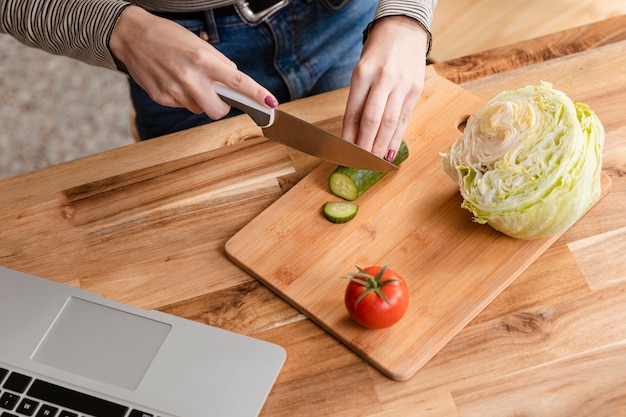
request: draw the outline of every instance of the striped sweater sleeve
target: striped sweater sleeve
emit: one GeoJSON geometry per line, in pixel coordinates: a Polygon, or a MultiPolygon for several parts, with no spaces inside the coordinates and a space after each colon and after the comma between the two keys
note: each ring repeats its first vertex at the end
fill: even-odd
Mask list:
{"type": "Polygon", "coordinates": [[[427,58],[430,54],[432,43],[431,24],[434,10],[438,0],[380,0],[373,21],[368,27],[364,33],[366,38],[370,30],[377,20],[387,16],[402,15],[410,17],[418,21],[428,33],[428,44],[426,56],[427,58]]]}
{"type": "Polygon", "coordinates": [[[8,33],[21,42],[29,46],[38,48],[53,54],[67,56],[95,66],[116,69],[116,65],[109,48],[109,41],[114,28],[122,12],[130,3],[119,0],[0,0],[0,32],[8,33]]]}

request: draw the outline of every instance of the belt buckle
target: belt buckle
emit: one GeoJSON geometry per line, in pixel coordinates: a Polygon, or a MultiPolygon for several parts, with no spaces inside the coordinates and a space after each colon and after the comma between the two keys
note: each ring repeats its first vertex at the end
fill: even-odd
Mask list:
{"type": "Polygon", "coordinates": [[[274,4],[269,7],[258,12],[254,12],[250,7],[249,1],[244,0],[235,2],[234,5],[237,9],[243,18],[245,20],[249,23],[254,24],[259,22],[272,13],[278,10],[287,5],[290,0],[279,0],[274,4]]]}

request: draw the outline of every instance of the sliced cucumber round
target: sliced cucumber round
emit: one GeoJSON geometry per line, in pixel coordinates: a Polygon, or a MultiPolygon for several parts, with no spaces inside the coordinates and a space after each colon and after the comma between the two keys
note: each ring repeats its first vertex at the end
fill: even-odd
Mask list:
{"type": "Polygon", "coordinates": [[[345,223],[354,218],[358,211],[358,205],[353,203],[345,202],[326,202],[323,207],[323,213],[326,219],[333,223],[339,224],[340,223],[345,223]]]}

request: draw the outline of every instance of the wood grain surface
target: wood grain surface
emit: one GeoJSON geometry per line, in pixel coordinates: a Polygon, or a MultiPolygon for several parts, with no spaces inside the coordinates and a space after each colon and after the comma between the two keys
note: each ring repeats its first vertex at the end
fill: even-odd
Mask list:
{"type": "Polygon", "coordinates": [[[434,66],[439,74],[456,83],[462,83],[518,68],[540,63],[586,50],[592,49],[626,40],[626,29],[623,15],[585,25],[571,28],[561,32],[546,34],[539,37],[517,42],[494,48],[489,45],[489,49],[479,50],[474,53],[435,63],[434,66]]]}
{"type": "MultiPolygon", "coordinates": [[[[626,111],[626,41],[617,40],[524,67],[523,57],[508,61],[503,51],[503,66],[491,61],[487,76],[478,68],[476,77],[460,86],[484,101],[500,91],[547,79],[576,100],[586,102],[598,115],[606,128],[603,171],[613,180],[611,191],[473,319],[407,382],[393,381],[225,257],[224,244],[319,163],[264,140],[245,140],[261,133],[249,118],[238,118],[58,165],[0,181],[0,264],[93,291],[140,307],[157,309],[280,344],[287,350],[287,361],[260,415],[265,416],[487,416],[620,416],[626,413],[626,387],[621,380],[626,362],[626,267],[622,261],[626,248],[626,111]],[[222,165],[232,151],[240,154],[222,165]]],[[[343,90],[284,105],[282,109],[334,130],[340,125],[347,93],[343,90]]],[[[548,55],[552,44],[549,40],[528,43],[528,56],[548,55]]],[[[613,23],[576,33],[611,40],[613,23]]],[[[579,38],[571,38],[572,45],[591,45],[579,38]]],[[[616,30],[626,27],[626,17],[622,17],[616,30]]],[[[562,32],[553,38],[566,45],[562,32]]]]}
{"type": "Polygon", "coordinates": [[[431,28],[434,40],[431,57],[435,62],[449,61],[462,56],[478,54],[488,49],[510,45],[515,42],[526,41],[543,36],[548,36],[557,32],[588,25],[626,14],[626,2],[611,0],[554,0],[547,2],[543,0],[511,0],[504,2],[500,0],[476,0],[464,2],[445,0],[438,0],[431,28]]]}

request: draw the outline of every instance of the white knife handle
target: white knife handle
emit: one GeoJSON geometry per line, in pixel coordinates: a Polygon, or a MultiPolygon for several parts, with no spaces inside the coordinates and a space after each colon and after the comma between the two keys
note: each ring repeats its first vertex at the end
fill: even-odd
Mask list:
{"type": "Polygon", "coordinates": [[[261,128],[272,126],[274,119],[274,109],[271,109],[258,104],[250,98],[232,89],[221,83],[214,82],[213,87],[222,100],[228,104],[248,114],[258,126],[263,127],[261,128]]]}

